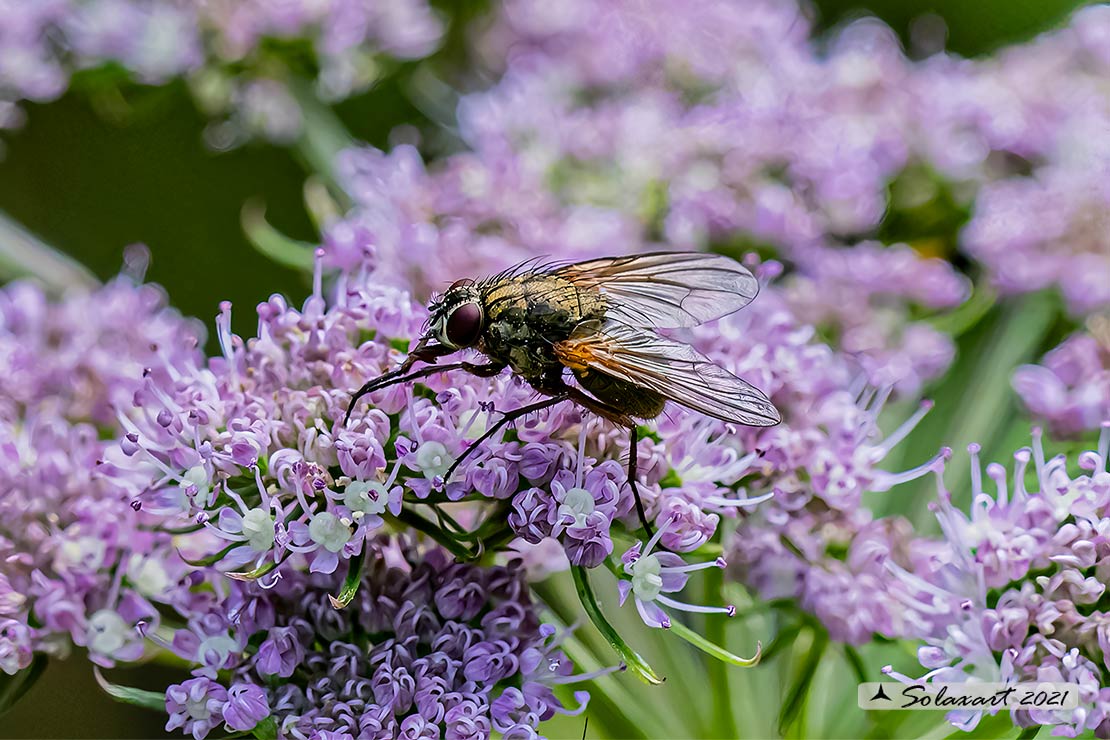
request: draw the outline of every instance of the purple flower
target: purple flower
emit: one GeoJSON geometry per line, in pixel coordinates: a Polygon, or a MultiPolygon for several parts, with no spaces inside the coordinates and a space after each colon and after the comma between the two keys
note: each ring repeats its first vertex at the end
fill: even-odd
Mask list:
{"type": "Polygon", "coordinates": [[[28,626],[12,619],[5,619],[0,622],[0,669],[6,673],[12,675],[30,665],[32,658],[32,647],[30,630],[28,626]]]}
{"type": "Polygon", "coordinates": [[[188,680],[181,684],[170,686],[166,692],[166,710],[170,717],[166,725],[167,731],[179,728],[193,736],[195,740],[203,740],[211,730],[220,724],[224,719],[223,713],[228,701],[228,692],[223,686],[207,678],[200,677],[188,680]]]}
{"type": "Polygon", "coordinates": [[[304,649],[295,629],[291,627],[274,627],[259,647],[255,659],[255,665],[260,675],[265,676],[275,675],[286,678],[293,675],[293,673],[303,660],[304,649]]]}
{"type": "Polygon", "coordinates": [[[495,727],[506,735],[513,728],[525,723],[534,726],[532,715],[545,722],[557,713],[576,715],[585,711],[589,700],[588,692],[580,691],[573,692],[579,706],[573,709],[567,708],[556,698],[553,690],[556,686],[589,681],[603,675],[624,669],[623,665],[602,668],[587,674],[575,674],[573,665],[560,648],[561,643],[569,636],[570,630],[560,631],[549,625],[542,625],[541,632],[546,639],[544,643],[527,649],[521,656],[520,661],[524,682],[520,691],[507,690],[491,706],[495,727]]]}
{"type": "Polygon", "coordinates": [[[1098,152],[1089,157],[1045,167],[1030,177],[1013,178],[986,185],[979,196],[973,218],[966,228],[964,238],[969,252],[987,266],[999,287],[1008,292],[1026,292],[1056,286],[1061,290],[1070,310],[1077,315],[1086,315],[1110,305],[1110,289],[1097,277],[1110,270],[1110,260],[1103,223],[1105,206],[1108,196],[1105,174],[1110,166],[1110,152],[1098,152]]]}
{"type": "MultiPolygon", "coordinates": [[[[9,401],[0,415],[0,517],[6,522],[0,553],[5,565],[0,584],[0,612],[6,624],[4,670],[25,666],[33,651],[64,655],[71,644],[86,646],[93,661],[105,667],[143,655],[141,629],[157,627],[157,613],[152,602],[170,604],[180,593],[185,565],[175,552],[170,534],[158,531],[156,520],[135,503],[131,491],[149,477],[149,473],[125,474],[119,467],[124,457],[106,437],[123,434],[131,405],[146,383],[163,380],[197,366],[200,328],[166,307],[165,297],[157,287],[138,284],[124,275],[99,288],[72,291],[52,301],[37,287],[16,281],[0,289],[0,394],[9,401]]],[[[146,258],[142,248],[130,251],[131,267],[140,272],[146,258]]]]}
{"type": "Polygon", "coordinates": [[[228,730],[235,731],[250,731],[271,713],[267,697],[263,689],[258,686],[247,683],[238,683],[232,685],[228,691],[227,702],[223,709],[223,716],[228,730]]]}

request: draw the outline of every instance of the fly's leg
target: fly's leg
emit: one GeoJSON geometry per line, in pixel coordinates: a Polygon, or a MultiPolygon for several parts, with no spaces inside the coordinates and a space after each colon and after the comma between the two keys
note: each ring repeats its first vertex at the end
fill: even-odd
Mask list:
{"type": "Polygon", "coordinates": [[[463,362],[460,367],[466,372],[477,377],[487,378],[495,376],[502,372],[508,365],[500,363],[489,363],[480,365],[471,363],[463,362]]]}
{"type": "Polygon", "coordinates": [[[646,514],[637,482],[638,442],[638,430],[635,420],[615,407],[598,400],[571,386],[565,386],[565,392],[570,400],[620,426],[628,429],[630,433],[629,456],[627,471],[628,484],[633,495],[637,515],[648,536],[653,536],[654,532],[646,514]]]}
{"type": "Polygon", "coordinates": [[[444,474],[443,478],[445,485],[460,464],[474,452],[483,443],[492,437],[505,426],[530,413],[551,407],[568,399],[565,394],[560,394],[529,405],[524,406],[506,413],[492,426],[467,447],[463,452],[451,465],[444,474]]]}
{"type": "Polygon", "coordinates": [[[354,393],[347,408],[343,423],[346,426],[358,401],[368,394],[390,386],[415,380],[439,373],[461,368],[463,363],[456,363],[442,366],[432,365],[407,375],[403,374],[414,364],[414,358],[411,357],[397,369],[386,373],[366,383],[354,393]]]}
{"type": "Polygon", "coordinates": [[[633,493],[637,515],[649,538],[654,536],[654,531],[648,521],[638,487],[637,478],[638,450],[638,428],[634,423],[628,426],[630,435],[629,440],[629,458],[627,472],[628,483],[633,493]]]}
{"type": "Polygon", "coordinates": [[[496,363],[492,363],[479,365],[467,362],[462,362],[445,365],[431,365],[414,372],[405,375],[418,358],[410,356],[400,367],[366,383],[353,396],[348,406],[344,419],[344,427],[348,422],[356,404],[361,398],[368,394],[387,387],[416,380],[440,373],[460,369],[479,377],[491,377],[501,372],[507,365],[496,363]]]}

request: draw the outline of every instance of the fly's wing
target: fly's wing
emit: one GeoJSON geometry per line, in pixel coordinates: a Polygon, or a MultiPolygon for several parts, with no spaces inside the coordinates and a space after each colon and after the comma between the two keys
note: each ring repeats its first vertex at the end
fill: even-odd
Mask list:
{"type": "Polygon", "coordinates": [[[684,252],[661,252],[622,257],[598,259],[553,268],[551,274],[567,279],[580,288],[598,290],[607,300],[607,316],[631,326],[665,328],[691,327],[734,312],[750,303],[758,293],[759,285],[752,273],[731,258],[720,255],[684,252]]]}
{"type": "Polygon", "coordinates": [[[561,363],[575,370],[593,369],[652,391],[686,407],[724,421],[753,426],[771,426],[782,421],[779,412],[761,391],[713,362],[689,345],[666,338],[649,331],[619,323],[609,323],[597,333],[556,343],[554,349],[561,363]]]}

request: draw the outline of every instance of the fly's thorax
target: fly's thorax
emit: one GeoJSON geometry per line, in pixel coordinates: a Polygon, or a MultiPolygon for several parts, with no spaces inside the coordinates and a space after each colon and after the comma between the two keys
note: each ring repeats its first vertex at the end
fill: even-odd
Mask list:
{"type": "Polygon", "coordinates": [[[561,365],[553,350],[553,344],[566,340],[585,322],[596,322],[603,314],[603,300],[597,292],[581,290],[563,278],[545,276],[524,276],[505,280],[484,291],[483,300],[487,317],[487,323],[480,348],[491,359],[509,364],[513,371],[529,379],[539,378],[561,365]]]}
{"type": "Polygon", "coordinates": [[[525,310],[539,321],[553,313],[563,312],[574,321],[601,317],[605,310],[604,298],[597,290],[579,287],[564,278],[546,275],[526,275],[500,281],[487,287],[483,292],[483,302],[490,320],[496,320],[501,313],[515,309],[525,310]]]}

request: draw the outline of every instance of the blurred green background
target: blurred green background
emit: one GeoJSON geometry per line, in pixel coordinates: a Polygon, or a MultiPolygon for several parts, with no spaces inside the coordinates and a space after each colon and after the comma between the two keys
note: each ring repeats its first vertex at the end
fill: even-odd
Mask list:
{"type": "MultiPolygon", "coordinates": [[[[86,85],[51,104],[29,106],[25,129],[2,137],[3,154],[0,160],[0,210],[107,279],[119,270],[124,246],[141,241],[149,246],[154,257],[147,277],[165,286],[175,306],[210,323],[220,300],[229,299],[236,305],[235,329],[243,334],[253,331],[253,306],[278,291],[299,302],[308,292],[303,277],[260,256],[248,243],[240,228],[240,208],[250,198],[263,201],[272,224],[293,237],[310,240],[316,236],[303,204],[302,189],[308,171],[293,151],[256,143],[223,155],[207,151],[202,140],[204,121],[181,83],[161,88],[130,87],[120,92],[86,85]]],[[[909,41],[913,20],[928,12],[946,19],[949,48],[964,55],[982,54],[1056,25],[1081,3],[1074,0],[876,0],[863,6],[852,0],[818,1],[818,24],[825,28],[866,12],[880,16],[909,41]]],[[[17,709],[0,721],[0,737],[151,737],[163,735],[159,717],[116,705],[97,690],[85,662],[54,663],[17,709]]],[[[342,105],[337,112],[357,138],[385,147],[391,131],[401,123],[428,124],[406,93],[415,66],[403,66],[380,87],[342,105]]],[[[459,59],[460,21],[438,63],[449,67],[459,59]]],[[[127,684],[167,685],[152,667],[146,675],[119,677],[127,684]]],[[[445,12],[471,16],[482,3],[438,3],[445,12]]]]}

